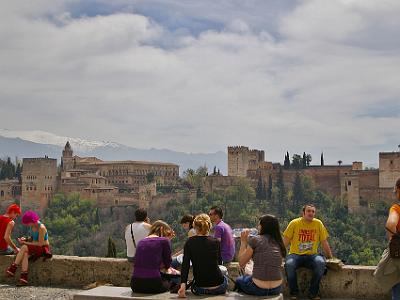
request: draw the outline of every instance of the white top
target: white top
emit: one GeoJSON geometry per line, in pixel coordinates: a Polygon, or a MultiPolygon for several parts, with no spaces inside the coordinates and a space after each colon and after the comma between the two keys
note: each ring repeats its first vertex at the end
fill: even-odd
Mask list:
{"type": "Polygon", "coordinates": [[[148,236],[150,229],[150,225],[144,222],[135,222],[133,223],[128,225],[125,230],[125,238],[127,249],[127,257],[135,257],[136,249],[133,242],[131,232],[131,226],[132,224],[132,229],[136,244],[136,246],[139,242],[139,241],[148,236]]]}

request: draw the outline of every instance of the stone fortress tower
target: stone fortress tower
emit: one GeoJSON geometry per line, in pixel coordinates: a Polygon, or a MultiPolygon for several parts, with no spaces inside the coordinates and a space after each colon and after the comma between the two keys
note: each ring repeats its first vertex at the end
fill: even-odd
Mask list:
{"type": "Polygon", "coordinates": [[[251,150],[247,147],[243,146],[228,146],[228,176],[235,176],[246,177],[248,170],[256,169],[260,168],[260,164],[265,161],[265,152],[262,150],[251,150]]]}
{"type": "Polygon", "coordinates": [[[393,189],[394,186],[397,179],[400,178],[400,152],[380,152],[379,155],[379,188],[389,188],[393,189]]]}
{"type": "Polygon", "coordinates": [[[23,158],[22,185],[22,195],[21,204],[22,206],[26,205],[33,209],[37,209],[41,210],[47,206],[49,201],[57,190],[57,159],[54,159],[46,157],[42,158],[23,158]]]}

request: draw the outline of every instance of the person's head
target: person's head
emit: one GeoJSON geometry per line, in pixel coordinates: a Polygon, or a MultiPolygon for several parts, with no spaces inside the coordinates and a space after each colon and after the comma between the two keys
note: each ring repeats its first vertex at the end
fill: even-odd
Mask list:
{"type": "Polygon", "coordinates": [[[273,215],[267,214],[260,217],[259,220],[258,230],[260,235],[268,235],[277,242],[279,246],[281,251],[282,257],[286,257],[286,248],[284,245],[282,238],[278,219],[273,215]]]}
{"type": "Polygon", "coordinates": [[[398,200],[400,200],[400,178],[398,178],[398,180],[396,182],[395,186],[394,191],[398,200]]]}
{"type": "Polygon", "coordinates": [[[180,223],[185,230],[189,230],[193,228],[194,215],[187,214],[183,216],[180,222],[180,223]]]}
{"type": "Polygon", "coordinates": [[[39,215],[35,212],[33,211],[26,211],[22,216],[22,224],[29,226],[31,226],[37,223],[40,219],[39,215]]]}
{"type": "Polygon", "coordinates": [[[305,220],[311,222],[315,216],[316,210],[316,209],[315,205],[311,204],[305,204],[302,209],[302,215],[305,220]]]}
{"type": "Polygon", "coordinates": [[[165,222],[161,220],[156,220],[152,225],[150,229],[149,235],[156,235],[160,237],[165,237],[170,238],[174,237],[174,232],[170,226],[165,222]]]}
{"type": "Polygon", "coordinates": [[[16,204],[12,204],[8,206],[6,214],[13,220],[19,215],[21,214],[21,210],[19,206],[16,204]]]}
{"type": "Polygon", "coordinates": [[[217,206],[212,206],[214,207],[211,207],[209,212],[208,214],[210,218],[213,223],[219,222],[223,217],[223,213],[221,208],[217,206]]]}
{"type": "Polygon", "coordinates": [[[193,226],[196,231],[197,234],[202,235],[208,235],[210,231],[212,225],[210,217],[206,214],[203,213],[195,217],[193,222],[193,226]]]}
{"type": "Polygon", "coordinates": [[[147,218],[147,213],[146,209],[142,208],[138,208],[135,212],[135,221],[138,222],[144,222],[147,218]]]}

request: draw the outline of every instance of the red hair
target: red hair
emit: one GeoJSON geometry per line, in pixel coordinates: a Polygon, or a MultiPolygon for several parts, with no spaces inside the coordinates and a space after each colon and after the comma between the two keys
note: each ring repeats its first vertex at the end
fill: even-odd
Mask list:
{"type": "Polygon", "coordinates": [[[17,204],[13,204],[9,206],[8,206],[7,210],[7,214],[9,214],[13,212],[19,215],[21,214],[21,210],[19,206],[17,204]]]}

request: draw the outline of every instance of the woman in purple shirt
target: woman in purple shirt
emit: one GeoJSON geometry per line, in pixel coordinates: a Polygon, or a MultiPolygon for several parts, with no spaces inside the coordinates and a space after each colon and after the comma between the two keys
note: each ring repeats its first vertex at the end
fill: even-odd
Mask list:
{"type": "Polygon", "coordinates": [[[160,273],[160,269],[169,269],[171,262],[171,246],[170,241],[174,236],[174,232],[168,224],[160,220],[158,220],[151,226],[149,235],[138,243],[135,256],[134,270],[131,280],[131,287],[133,292],[144,293],[162,293],[169,290],[170,284],[169,282],[162,279],[160,273]]]}

